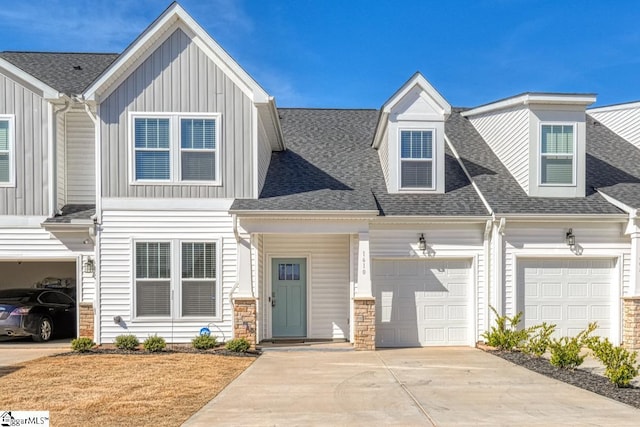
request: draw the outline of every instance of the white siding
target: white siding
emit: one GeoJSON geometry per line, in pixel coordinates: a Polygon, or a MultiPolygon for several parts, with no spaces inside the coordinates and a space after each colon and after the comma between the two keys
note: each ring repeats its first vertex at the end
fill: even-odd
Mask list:
{"type": "Polygon", "coordinates": [[[385,133],[383,137],[380,145],[378,149],[378,153],[384,177],[388,188],[389,186],[389,142],[388,133],[385,133]]]}
{"type": "Polygon", "coordinates": [[[93,123],[86,112],[70,112],[65,115],[66,125],[66,157],[65,161],[66,169],[66,204],[95,204],[95,136],[93,123]]]}
{"type": "MultiPolygon", "coordinates": [[[[78,288],[78,292],[79,292],[77,296],[79,301],[88,302],[93,302],[95,298],[95,278],[93,273],[85,273],[83,267],[86,260],[87,262],[88,255],[83,255],[80,268],[81,276],[81,280],[82,286],[78,288]]],[[[92,254],[90,256],[95,262],[95,256],[92,254]]]]}
{"type": "MultiPolygon", "coordinates": [[[[270,257],[308,257],[307,269],[308,273],[307,294],[308,338],[320,338],[349,339],[349,314],[350,298],[349,285],[350,281],[349,262],[349,253],[350,241],[348,235],[264,235],[264,263],[270,262],[270,257]]],[[[271,309],[264,311],[264,317],[271,316],[271,309]]],[[[268,273],[264,275],[265,281],[269,282],[268,273]]],[[[270,290],[265,295],[270,295],[270,290]]]]}
{"type": "Polygon", "coordinates": [[[640,108],[636,103],[635,106],[625,109],[617,109],[609,111],[595,112],[587,111],[588,114],[633,144],[640,149],[640,108]]]}
{"type": "Polygon", "coordinates": [[[65,170],[66,154],[65,131],[65,121],[63,113],[56,116],[56,191],[57,207],[62,208],[66,203],[66,175],[65,170]]]}
{"type": "Polygon", "coordinates": [[[218,239],[221,243],[221,265],[218,265],[218,274],[217,281],[221,282],[222,314],[222,321],[210,321],[212,333],[220,339],[230,339],[232,335],[232,310],[229,300],[229,293],[236,280],[237,269],[237,247],[233,232],[231,216],[225,212],[161,211],[105,211],[103,215],[103,230],[101,236],[101,341],[109,343],[118,335],[125,333],[133,333],[143,340],[150,334],[157,334],[163,337],[169,342],[188,342],[209,322],[200,320],[169,319],[157,321],[140,319],[132,320],[133,306],[132,239],[165,240],[169,239],[194,240],[218,239]],[[113,319],[116,315],[121,316],[128,329],[114,324],[113,319]]]}
{"type": "MultiPolygon", "coordinates": [[[[58,259],[72,258],[76,256],[64,245],[59,240],[55,239],[46,231],[39,227],[9,228],[0,228],[0,259],[38,259],[43,258],[58,259]]],[[[46,220],[43,216],[42,221],[46,220]]]]}
{"type": "Polygon", "coordinates": [[[259,123],[258,130],[258,195],[261,191],[265,182],[272,154],[271,148],[268,137],[263,125],[262,120],[259,115],[258,122],[259,123]]]}
{"type": "Polygon", "coordinates": [[[483,114],[470,118],[471,122],[496,155],[514,177],[522,188],[527,192],[529,191],[529,110],[525,107],[517,107],[508,110],[483,114]]]}
{"type": "Polygon", "coordinates": [[[459,259],[473,259],[472,267],[471,265],[474,297],[474,309],[477,339],[483,331],[487,312],[485,273],[486,263],[484,252],[483,239],[484,225],[464,224],[431,224],[417,227],[412,225],[392,225],[372,224],[370,232],[370,254],[372,259],[408,258],[459,259]],[[424,233],[428,248],[425,254],[417,249],[418,236],[424,233]]]}
{"type": "Polygon", "coordinates": [[[512,315],[516,313],[518,309],[516,301],[517,276],[516,265],[520,257],[568,258],[573,259],[578,257],[570,251],[564,240],[565,232],[571,227],[576,238],[576,242],[582,249],[581,258],[613,258],[622,257],[621,270],[618,280],[624,282],[616,284],[622,292],[627,290],[629,285],[629,271],[630,243],[628,237],[622,235],[622,224],[600,224],[594,223],[582,224],[559,224],[523,223],[519,224],[507,223],[505,238],[504,281],[504,305],[506,314],[512,315]]]}

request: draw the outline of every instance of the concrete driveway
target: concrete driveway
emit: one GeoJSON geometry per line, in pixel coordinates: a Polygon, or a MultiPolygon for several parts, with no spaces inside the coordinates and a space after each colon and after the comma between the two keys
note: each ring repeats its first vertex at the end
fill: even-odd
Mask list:
{"type": "Polygon", "coordinates": [[[468,348],[431,348],[380,350],[373,352],[355,352],[345,346],[313,347],[269,349],[248,369],[213,400],[186,422],[183,426],[292,425],[403,425],[477,425],[482,426],[509,425],[528,426],[567,425],[599,425],[636,426],[640,417],[640,410],[537,374],[476,349],[468,348]]]}
{"type": "Polygon", "coordinates": [[[26,361],[59,353],[70,351],[70,339],[55,340],[44,343],[35,343],[29,338],[22,338],[18,339],[5,337],[0,337],[0,369],[8,366],[22,363],[26,361]]]}

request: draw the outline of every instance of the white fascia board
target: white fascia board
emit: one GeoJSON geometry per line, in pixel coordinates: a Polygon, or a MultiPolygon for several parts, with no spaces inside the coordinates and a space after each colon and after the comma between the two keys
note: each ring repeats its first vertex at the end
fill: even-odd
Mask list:
{"type": "Polygon", "coordinates": [[[388,124],[389,113],[387,112],[381,111],[378,122],[376,128],[372,145],[373,149],[378,149],[380,146],[387,130],[388,124]]]}
{"type": "Polygon", "coordinates": [[[487,220],[493,218],[489,215],[483,216],[399,216],[377,217],[373,222],[373,224],[442,224],[453,223],[458,224],[463,223],[472,224],[470,223],[485,224],[487,220]]]}
{"type": "Polygon", "coordinates": [[[600,113],[616,111],[632,109],[636,109],[640,108],[640,101],[636,101],[634,102],[623,103],[617,104],[587,109],[587,113],[600,113]]]}
{"type": "Polygon", "coordinates": [[[270,124],[273,127],[269,130],[275,135],[275,141],[269,141],[272,149],[272,151],[284,151],[286,148],[283,134],[275,100],[273,97],[269,97],[269,103],[257,103],[256,106],[264,125],[270,124]]]}
{"type": "Polygon", "coordinates": [[[632,217],[637,217],[637,209],[634,208],[608,195],[600,190],[596,188],[596,191],[607,201],[613,205],[626,212],[632,217]]]}
{"type": "Polygon", "coordinates": [[[442,115],[447,116],[451,114],[452,107],[445,99],[424,77],[420,72],[416,72],[407,82],[386,101],[381,110],[386,113],[390,113],[391,109],[411,90],[416,86],[417,86],[426,92],[435,102],[440,109],[442,115]]]}
{"type": "Polygon", "coordinates": [[[40,225],[44,230],[56,233],[65,233],[63,232],[77,233],[80,231],[87,231],[88,233],[89,228],[94,226],[93,221],[89,220],[72,220],[72,223],[48,223],[44,222],[40,225]]]}
{"type": "Polygon", "coordinates": [[[190,211],[228,211],[233,203],[234,199],[205,199],[195,198],[191,199],[179,198],[164,199],[150,198],[103,198],[101,206],[103,211],[124,211],[128,210],[137,211],[165,211],[169,210],[190,211]]]}
{"type": "Polygon", "coordinates": [[[188,29],[194,36],[193,41],[238,85],[254,103],[265,103],[269,101],[269,96],[259,84],[219,45],[209,35],[179,4],[174,3],[145,30],[118,58],[108,69],[84,91],[84,98],[88,100],[96,100],[99,94],[106,91],[116,83],[113,79],[115,75],[128,71],[133,72],[132,64],[141,56],[140,52],[155,45],[156,39],[177,22],[179,27],[180,20],[185,26],[181,28],[188,29]]]}
{"type": "Polygon", "coordinates": [[[629,219],[627,214],[536,214],[495,214],[496,220],[504,219],[510,222],[542,222],[542,223],[563,221],[580,222],[617,222],[615,223],[625,222],[629,219]]]}
{"type": "Polygon", "coordinates": [[[11,75],[10,78],[14,77],[20,80],[26,84],[40,91],[43,98],[51,100],[60,98],[60,93],[43,82],[36,78],[4,59],[0,58],[0,68],[4,69],[11,75]]]}
{"type": "Polygon", "coordinates": [[[595,102],[597,97],[593,94],[547,94],[528,93],[487,104],[465,111],[460,114],[464,117],[468,117],[490,112],[497,111],[521,105],[532,105],[536,104],[547,105],[565,105],[586,106],[595,102]]]}
{"type": "Polygon", "coordinates": [[[319,211],[317,210],[299,211],[291,210],[264,210],[260,211],[254,210],[230,210],[229,212],[243,218],[249,218],[254,217],[258,218],[275,217],[272,219],[298,219],[303,218],[314,219],[312,218],[325,219],[329,217],[336,219],[344,218],[350,220],[356,218],[361,218],[365,219],[377,217],[379,213],[377,210],[356,210],[352,211],[334,210],[319,211]]]}

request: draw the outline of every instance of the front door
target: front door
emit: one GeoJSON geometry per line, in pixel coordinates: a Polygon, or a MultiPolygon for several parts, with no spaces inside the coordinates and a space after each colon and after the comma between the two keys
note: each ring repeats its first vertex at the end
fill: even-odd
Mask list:
{"type": "Polygon", "coordinates": [[[306,337],[306,258],[274,258],[272,262],[272,305],[273,327],[272,333],[274,337],[306,337]]]}

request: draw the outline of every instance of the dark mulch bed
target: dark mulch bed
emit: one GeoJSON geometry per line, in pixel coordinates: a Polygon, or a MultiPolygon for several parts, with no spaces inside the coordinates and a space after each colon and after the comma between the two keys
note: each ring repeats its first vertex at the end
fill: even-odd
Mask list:
{"type": "Polygon", "coordinates": [[[160,352],[149,352],[142,349],[136,350],[123,350],[112,347],[95,347],[86,352],[69,352],[57,354],[56,356],[75,354],[79,355],[96,354],[134,355],[150,355],[167,354],[184,353],[207,354],[223,356],[244,357],[257,357],[263,353],[257,350],[250,350],[246,352],[233,352],[222,347],[219,347],[207,350],[199,350],[189,346],[171,346],[160,352]]]}
{"type": "Polygon", "coordinates": [[[581,369],[569,370],[557,368],[551,365],[547,359],[534,357],[520,352],[510,352],[490,350],[490,353],[535,372],[539,373],[552,378],[624,403],[640,409],[640,388],[631,387],[629,388],[619,388],[609,382],[607,378],[581,369]]]}

